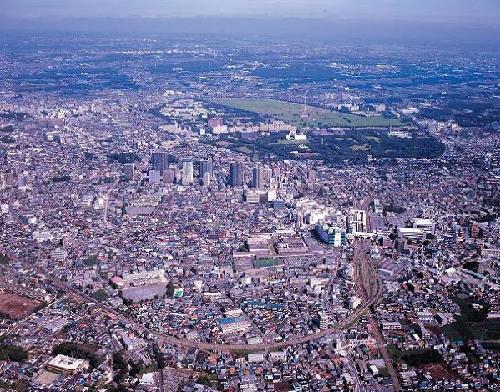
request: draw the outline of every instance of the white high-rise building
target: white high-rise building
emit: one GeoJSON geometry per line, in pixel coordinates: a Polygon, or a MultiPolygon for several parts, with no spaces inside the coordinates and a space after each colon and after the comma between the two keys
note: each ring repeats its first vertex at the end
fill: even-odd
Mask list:
{"type": "Polygon", "coordinates": [[[182,177],[182,185],[187,186],[192,185],[194,181],[194,176],[193,161],[187,160],[183,162],[182,177]]]}
{"type": "Polygon", "coordinates": [[[348,223],[349,231],[353,233],[358,233],[367,231],[367,218],[365,210],[351,209],[349,212],[348,223]]]}

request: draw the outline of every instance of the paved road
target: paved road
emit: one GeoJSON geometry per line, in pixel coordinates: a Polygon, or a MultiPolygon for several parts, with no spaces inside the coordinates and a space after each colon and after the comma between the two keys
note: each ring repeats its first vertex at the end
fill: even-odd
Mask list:
{"type": "Polygon", "coordinates": [[[224,344],[199,342],[188,339],[183,339],[148,329],[143,325],[129,318],[108,305],[98,302],[91,297],[70,286],[66,283],[50,275],[45,271],[39,270],[53,286],[69,295],[94,303],[103,310],[114,316],[118,319],[129,325],[138,332],[149,334],[157,339],[158,343],[165,343],[189,348],[193,348],[203,350],[232,351],[247,350],[251,351],[272,350],[295,345],[299,345],[325,337],[346,329],[353,325],[362,317],[369,313],[371,306],[378,302],[382,294],[381,284],[378,280],[373,281],[373,271],[370,271],[371,263],[354,263],[355,273],[355,277],[358,286],[368,285],[366,292],[370,294],[366,296],[364,303],[346,318],[333,327],[328,329],[321,330],[316,333],[294,338],[281,342],[277,342],[254,344],[224,344]]]}
{"type": "Polygon", "coordinates": [[[358,241],[355,245],[355,256],[353,262],[355,284],[359,288],[364,288],[366,294],[363,304],[347,317],[332,328],[321,330],[315,333],[293,338],[282,342],[275,342],[255,344],[230,344],[208,343],[179,338],[152,330],[103,303],[97,301],[88,295],[72,287],[66,282],[52,276],[42,268],[38,268],[38,272],[46,277],[49,282],[59,290],[76,299],[80,299],[86,302],[91,302],[109,314],[114,316],[119,320],[129,325],[137,332],[154,336],[158,343],[164,343],[203,350],[228,351],[239,351],[243,350],[256,351],[273,350],[295,345],[299,345],[323,338],[349,328],[361,318],[370,313],[370,307],[378,302],[382,295],[382,286],[378,278],[377,272],[373,268],[371,262],[361,262],[361,255],[366,252],[366,242],[358,241]]]}

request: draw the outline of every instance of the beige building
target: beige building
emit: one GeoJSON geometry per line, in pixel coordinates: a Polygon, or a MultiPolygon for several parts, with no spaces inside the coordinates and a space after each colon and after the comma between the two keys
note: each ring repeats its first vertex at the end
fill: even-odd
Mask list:
{"type": "Polygon", "coordinates": [[[57,373],[64,374],[72,374],[89,369],[89,361],[81,359],[77,359],[61,354],[59,354],[51,360],[46,366],[47,370],[57,373]]]}

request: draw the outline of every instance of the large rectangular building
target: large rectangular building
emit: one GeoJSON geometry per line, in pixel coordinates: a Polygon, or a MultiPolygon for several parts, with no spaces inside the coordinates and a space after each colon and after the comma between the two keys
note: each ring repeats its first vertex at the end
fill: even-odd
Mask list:
{"type": "Polygon", "coordinates": [[[169,154],[166,152],[153,152],[152,154],[151,161],[153,166],[153,170],[158,171],[161,173],[168,168],[169,162],[169,154]]]}
{"type": "Polygon", "coordinates": [[[194,174],[193,161],[189,160],[185,160],[183,161],[182,174],[182,181],[181,181],[183,186],[188,186],[193,184],[194,180],[194,174]]]}
{"type": "Polygon", "coordinates": [[[221,328],[223,334],[243,333],[249,330],[251,326],[251,322],[244,317],[242,315],[241,317],[231,318],[223,318],[218,320],[219,327],[221,328]]]}
{"type": "Polygon", "coordinates": [[[165,275],[165,269],[155,269],[153,270],[132,273],[124,272],[123,275],[123,281],[125,285],[134,286],[138,286],[150,284],[163,283],[167,282],[165,275]]]}
{"type": "Polygon", "coordinates": [[[243,163],[235,162],[234,162],[230,164],[230,176],[229,180],[230,186],[234,187],[238,187],[243,186],[243,172],[244,168],[243,163]]]}
{"type": "Polygon", "coordinates": [[[367,216],[365,210],[351,209],[348,216],[348,228],[350,233],[361,233],[367,231],[367,216]]]}
{"type": "Polygon", "coordinates": [[[89,369],[89,361],[81,359],[76,359],[65,355],[59,354],[47,363],[47,370],[60,374],[65,374],[67,375],[76,373],[85,370],[89,369]]]}
{"type": "Polygon", "coordinates": [[[411,219],[412,227],[416,229],[420,229],[427,233],[434,234],[435,230],[435,222],[430,219],[416,218],[411,219]]]}
{"type": "Polygon", "coordinates": [[[339,247],[345,245],[347,241],[346,232],[345,230],[327,223],[317,223],[316,228],[316,233],[321,240],[322,241],[335,247],[339,247]]]}

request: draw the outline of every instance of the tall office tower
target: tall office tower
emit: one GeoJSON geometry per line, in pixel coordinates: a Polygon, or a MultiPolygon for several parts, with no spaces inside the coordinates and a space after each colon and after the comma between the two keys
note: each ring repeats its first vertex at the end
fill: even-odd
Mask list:
{"type": "Polygon", "coordinates": [[[255,189],[261,189],[262,187],[262,185],[260,167],[258,164],[253,170],[253,179],[252,184],[255,189]]]}
{"type": "Polygon", "coordinates": [[[266,188],[270,186],[271,185],[272,175],[273,174],[271,169],[267,167],[261,169],[261,179],[264,187],[266,188]]]}
{"type": "Polygon", "coordinates": [[[359,232],[364,232],[367,228],[367,218],[365,210],[351,209],[350,208],[348,216],[348,225],[349,231],[354,233],[359,232]]]}
{"type": "Polygon", "coordinates": [[[183,162],[182,175],[182,185],[186,186],[191,185],[193,184],[194,178],[193,161],[189,160],[184,160],[183,162]]]}
{"type": "Polygon", "coordinates": [[[243,164],[238,162],[234,162],[230,164],[230,176],[229,183],[230,181],[230,186],[234,187],[238,187],[243,185],[243,164]]]}
{"type": "Polygon", "coordinates": [[[281,171],[279,167],[274,167],[272,170],[272,178],[274,178],[276,183],[279,186],[282,182],[282,175],[281,171]]]}
{"type": "Polygon", "coordinates": [[[199,175],[202,180],[203,184],[203,185],[208,186],[210,185],[213,174],[213,165],[211,161],[207,160],[202,160],[201,162],[200,160],[199,171],[199,175]]]}
{"type": "Polygon", "coordinates": [[[205,173],[209,173],[211,176],[213,172],[213,165],[211,161],[209,160],[201,160],[199,164],[200,170],[199,169],[199,174],[200,178],[203,178],[205,174],[205,173]]]}
{"type": "Polygon", "coordinates": [[[152,155],[151,161],[153,166],[153,170],[159,171],[161,173],[168,168],[169,160],[169,154],[166,152],[153,152],[152,155]]]}
{"type": "Polygon", "coordinates": [[[319,316],[320,316],[320,329],[324,329],[323,330],[328,328],[331,322],[331,318],[329,316],[326,312],[321,312],[319,316]]]}
{"type": "Polygon", "coordinates": [[[123,173],[126,180],[132,180],[134,176],[135,170],[135,164],[133,163],[129,163],[124,165],[123,166],[123,173]]]}
{"type": "Polygon", "coordinates": [[[265,189],[269,187],[271,183],[272,174],[272,170],[270,168],[257,166],[253,171],[253,187],[257,189],[265,189]]]}
{"type": "Polygon", "coordinates": [[[207,172],[203,174],[202,182],[203,186],[207,187],[211,185],[212,176],[211,173],[207,172]]]}

